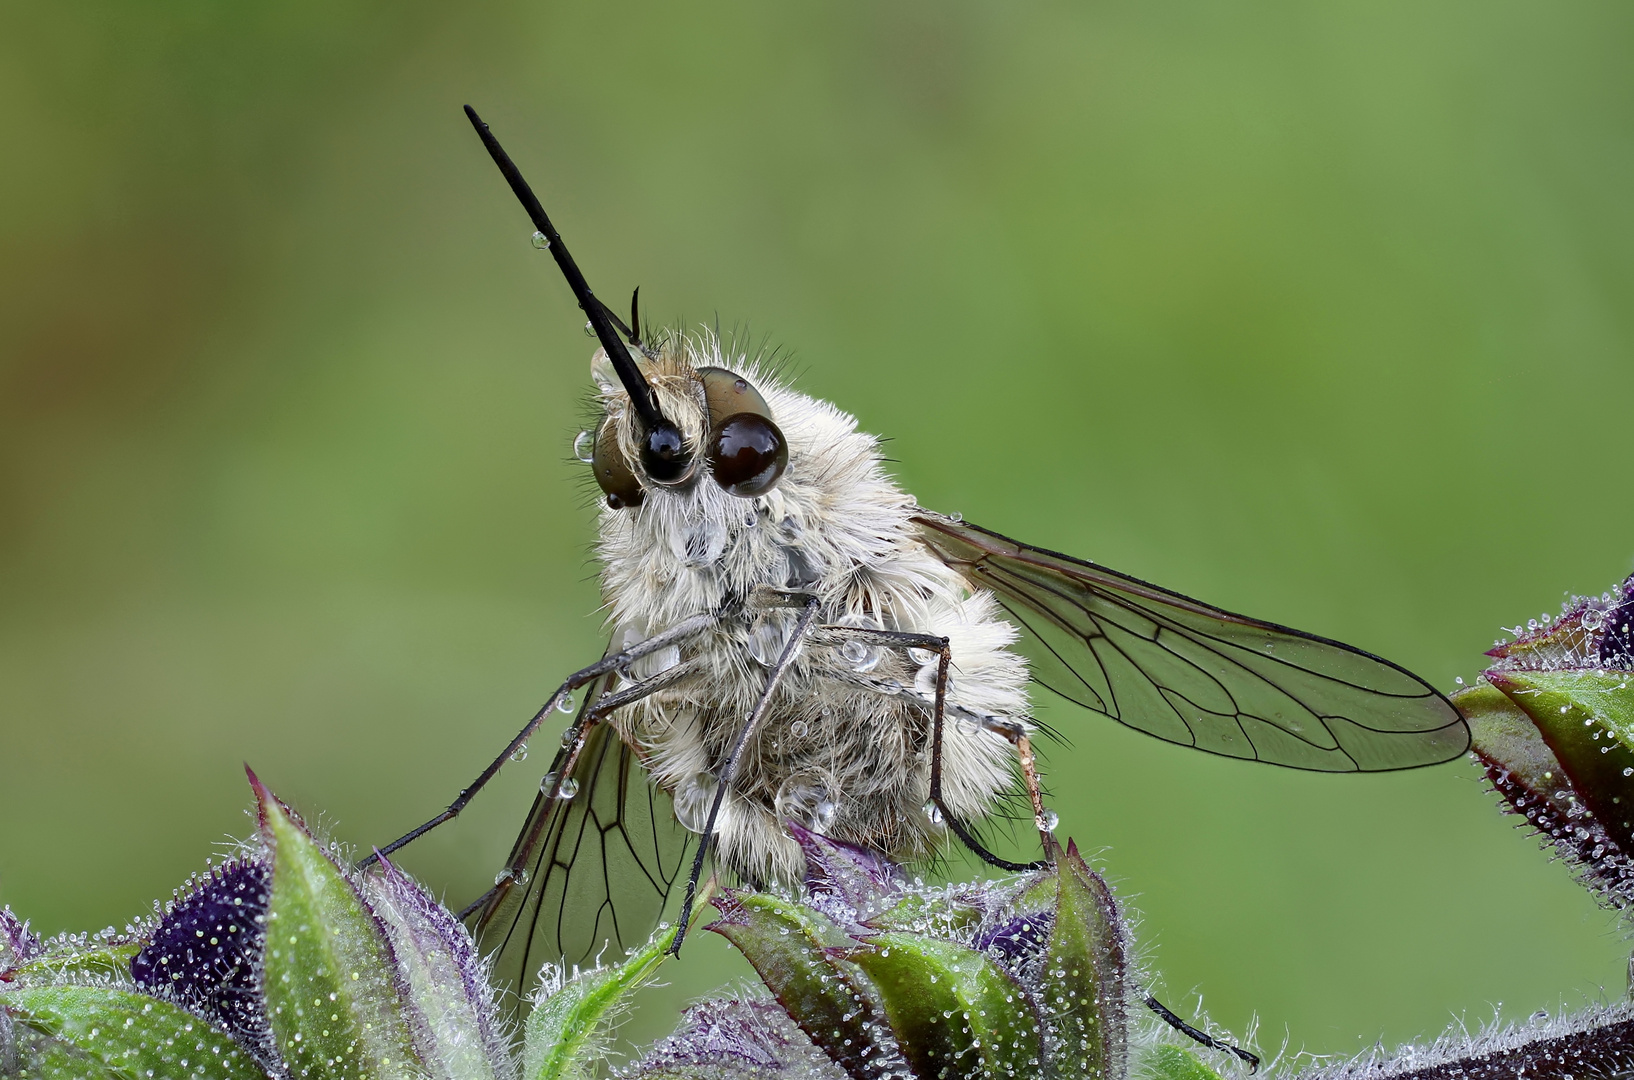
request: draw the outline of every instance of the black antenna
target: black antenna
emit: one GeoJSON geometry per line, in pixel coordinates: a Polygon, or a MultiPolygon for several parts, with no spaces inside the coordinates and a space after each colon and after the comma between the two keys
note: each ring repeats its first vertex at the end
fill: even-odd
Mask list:
{"type": "Polygon", "coordinates": [[[648,432],[674,427],[662,415],[655,395],[615,332],[606,308],[593,294],[585,279],[532,190],[490,130],[470,105],[465,105],[464,111],[492,158],[546,243],[631,399],[631,403],[648,432]]]}

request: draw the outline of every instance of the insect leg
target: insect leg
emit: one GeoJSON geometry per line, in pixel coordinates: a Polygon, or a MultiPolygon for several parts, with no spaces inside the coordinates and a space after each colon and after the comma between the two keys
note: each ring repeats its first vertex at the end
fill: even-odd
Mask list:
{"type": "MultiPolygon", "coordinates": [[[[601,723],[614,711],[671,685],[687,673],[687,665],[679,664],[655,676],[601,697],[586,705],[564,733],[561,747],[553,760],[548,777],[554,778],[549,785],[542,785],[536,797],[536,805],[547,806],[562,798],[561,786],[572,774],[592,728],[601,723]]],[[[461,922],[481,910],[496,910],[498,903],[520,879],[548,822],[549,814],[530,813],[494,886],[458,913],[461,922]]],[[[583,796],[587,798],[592,794],[585,790],[583,796]]]]}
{"type": "Polygon", "coordinates": [[[948,638],[925,634],[858,627],[824,626],[822,632],[837,636],[862,637],[900,647],[925,649],[940,654],[933,712],[930,798],[950,829],[969,850],[990,865],[1013,872],[1036,870],[1051,865],[1055,843],[1053,837],[1045,826],[1045,813],[1036,773],[1036,763],[1025,727],[1012,721],[960,712],[979,725],[1003,736],[1018,749],[1024,782],[1035,811],[1035,820],[1043,838],[1047,858],[1029,863],[1018,863],[1006,860],[985,848],[974,835],[945,805],[941,791],[941,762],[942,738],[947,710],[946,694],[951,663],[951,650],[948,638]]]}
{"type": "Polygon", "coordinates": [[[1217,1039],[1187,1023],[1153,996],[1147,995],[1145,1005],[1172,1027],[1199,1043],[1212,1049],[1230,1052],[1249,1065],[1251,1073],[1257,1071],[1262,1060],[1256,1055],[1229,1042],[1217,1039]]]}
{"type": "Polygon", "coordinates": [[[943,738],[946,714],[946,691],[951,660],[951,649],[944,643],[939,660],[932,734],[932,758],[930,796],[949,827],[967,848],[988,864],[1012,872],[1021,872],[1042,869],[1053,861],[1054,839],[1044,827],[1043,809],[1038,787],[1034,760],[1025,729],[1021,724],[992,717],[980,717],[978,722],[1004,736],[1016,745],[1021,759],[1024,783],[1033,802],[1038,825],[1044,837],[1047,858],[1029,863],[1017,863],[1003,858],[986,849],[945,805],[941,791],[943,738]]]}
{"type": "Polygon", "coordinates": [[[819,600],[814,595],[805,599],[804,607],[780,655],[770,671],[764,688],[717,775],[717,787],[714,799],[698,845],[679,916],[676,935],[668,953],[678,956],[691,915],[706,855],[725,796],[733,779],[739,758],[769,709],[774,692],[793,662],[803,641],[812,629],[818,610],[819,600]]]}
{"type": "Polygon", "coordinates": [[[544,721],[572,691],[581,688],[599,678],[659,649],[677,643],[716,622],[715,614],[705,613],[693,616],[650,638],[615,653],[569,676],[493,761],[443,812],[359,861],[357,869],[362,870],[376,862],[380,856],[387,856],[438,826],[456,817],[484,786],[494,778],[511,756],[533,736],[544,721]]]}

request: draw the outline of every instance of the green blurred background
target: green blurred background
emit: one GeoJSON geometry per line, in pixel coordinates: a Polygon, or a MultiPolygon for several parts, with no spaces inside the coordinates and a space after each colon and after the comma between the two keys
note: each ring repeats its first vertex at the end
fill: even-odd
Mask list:
{"type": "MultiPolygon", "coordinates": [[[[929,506],[1398,659],[1445,687],[1473,674],[1501,626],[1557,609],[1564,590],[1601,591],[1632,568],[1629,404],[1634,386],[1634,14],[1624,3],[1103,1],[1084,3],[198,3],[6,5],[0,15],[0,880],[0,898],[49,931],[124,923],[248,825],[241,760],[345,841],[380,844],[448,800],[564,673],[601,649],[579,468],[568,459],[591,349],[566,291],[458,111],[468,100],[484,112],[542,193],[593,282],[611,298],[638,284],[653,318],[750,324],[796,352],[802,385],[888,437],[900,479],[929,506]]],[[[1258,1014],[1263,1044],[1342,1053],[1439,1031],[1456,1013],[1474,1022],[1623,993],[1625,935],[1495,807],[1468,764],[1384,777],[1319,777],[1211,759],[1056,709],[1076,744],[1049,762],[1064,822],[1145,916],[1140,935],[1172,998],[1240,1031],[1258,1014]]],[[[457,903],[477,893],[499,865],[535,779],[531,762],[408,861],[457,903]]],[[[633,1032],[656,1034],[670,1004],[743,970],[705,934],[633,1032]]]]}

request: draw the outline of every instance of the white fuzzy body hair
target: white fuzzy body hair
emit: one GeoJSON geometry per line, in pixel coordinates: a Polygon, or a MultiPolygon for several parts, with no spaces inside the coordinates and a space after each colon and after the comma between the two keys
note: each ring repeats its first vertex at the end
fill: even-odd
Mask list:
{"type": "MultiPolygon", "coordinates": [[[[1004,738],[954,714],[978,714],[1028,722],[1025,661],[1009,649],[1017,636],[989,592],[973,588],[925,547],[910,516],[924,511],[884,473],[875,437],[857,431],[854,418],[825,402],[794,392],[743,356],[723,356],[716,338],[671,335],[641,365],[663,408],[700,458],[708,425],[696,369],[725,367],[758,388],[787,442],[788,466],[775,488],[751,500],[724,492],[702,460],[691,484],[670,489],[648,483],[639,507],[601,510],[597,551],[614,647],[633,645],[699,613],[721,613],[716,627],[631,664],[630,680],[680,669],[675,683],[612,714],[619,736],[639,752],[652,782],[674,795],[682,824],[696,827],[713,795],[712,783],[761,693],[798,613],[764,603],[767,588],[817,596],[816,626],[866,626],[949,638],[952,661],[942,756],[943,805],[963,822],[984,817],[1015,777],[1014,750],[1004,738]]],[[[928,812],[936,655],[818,631],[804,643],[739,764],[716,828],[716,857],[753,882],[796,881],[804,861],[781,821],[790,816],[818,832],[901,859],[923,856],[940,840],[943,828],[928,812]]],[[[627,396],[599,352],[593,364],[605,424],[613,424],[623,457],[635,469],[638,431],[627,396]]]]}

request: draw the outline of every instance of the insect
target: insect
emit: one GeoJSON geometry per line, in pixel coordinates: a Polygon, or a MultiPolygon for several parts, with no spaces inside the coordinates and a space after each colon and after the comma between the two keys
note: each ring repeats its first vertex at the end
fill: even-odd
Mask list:
{"type": "Polygon", "coordinates": [[[802,394],[710,334],[644,333],[634,298],[628,325],[595,297],[537,199],[488,128],[467,106],[468,116],[568,281],[600,344],[591,366],[600,418],[576,443],[604,497],[597,548],[612,641],[602,659],[569,677],[493,763],[442,813],[382,850],[386,855],[458,814],[555,712],[583,698],[496,886],[467,910],[505,978],[520,989],[542,960],[581,961],[610,940],[627,946],[645,938],[678,882],[689,910],[707,857],[752,883],[798,880],[803,863],[786,821],[900,860],[927,856],[950,834],[991,864],[1023,869],[987,850],[973,829],[1019,781],[1048,856],[1055,817],[1043,805],[1032,756],[1029,679],[1080,706],[1162,739],[1224,756],[1332,772],[1395,770],[1454,760],[1468,750],[1469,730],[1447,698],[1404,668],[1345,644],[1234,614],[1088,562],[1028,545],[921,507],[884,472],[877,441],[837,407],[802,394]]]}

